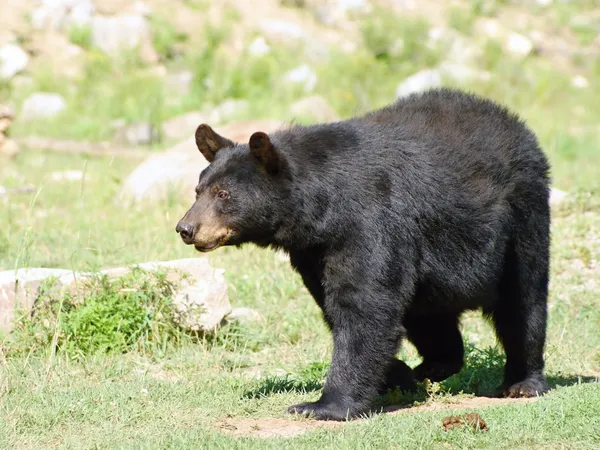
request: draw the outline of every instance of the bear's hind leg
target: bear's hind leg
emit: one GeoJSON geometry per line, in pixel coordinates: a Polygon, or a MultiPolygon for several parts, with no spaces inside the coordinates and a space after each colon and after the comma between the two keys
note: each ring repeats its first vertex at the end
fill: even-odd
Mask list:
{"type": "Polygon", "coordinates": [[[458,325],[458,314],[411,314],[406,317],[405,324],[408,339],[413,343],[423,358],[423,362],[414,369],[414,378],[420,381],[427,379],[434,381],[441,381],[460,371],[463,364],[464,350],[462,338],[458,325]]]}
{"type": "Polygon", "coordinates": [[[503,277],[500,283],[500,298],[491,316],[494,322],[497,334],[503,345],[506,355],[505,378],[499,393],[511,397],[530,397],[542,394],[549,388],[543,375],[544,361],[543,354],[546,334],[549,258],[549,235],[545,223],[533,224],[535,216],[530,214],[528,224],[529,228],[535,226],[540,232],[534,231],[521,237],[517,236],[513,245],[509,246],[505,260],[503,277]]]}

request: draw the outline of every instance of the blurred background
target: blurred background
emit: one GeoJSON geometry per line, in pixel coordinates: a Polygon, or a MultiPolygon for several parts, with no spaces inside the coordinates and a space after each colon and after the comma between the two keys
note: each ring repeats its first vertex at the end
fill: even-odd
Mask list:
{"type": "Polygon", "coordinates": [[[244,140],[255,130],[271,131],[288,122],[309,123],[341,119],[392,103],[396,98],[439,85],[460,87],[502,102],[521,115],[536,132],[553,165],[553,203],[570,196],[595,194],[600,187],[600,7],[596,0],[470,0],[454,1],[376,0],[257,0],[253,2],[192,0],[3,0],[0,10],[0,269],[35,266],[48,267],[92,268],[186,255],[190,251],[179,243],[172,228],[188,206],[199,171],[207,164],[194,148],[192,137],[195,127],[205,121],[233,139],[244,140]]]}

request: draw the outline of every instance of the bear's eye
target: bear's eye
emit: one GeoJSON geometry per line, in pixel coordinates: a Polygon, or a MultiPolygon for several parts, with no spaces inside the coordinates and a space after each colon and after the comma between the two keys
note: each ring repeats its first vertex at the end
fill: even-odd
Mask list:
{"type": "Polygon", "coordinates": [[[218,198],[221,200],[227,200],[230,196],[229,192],[228,192],[224,190],[219,190],[217,194],[217,198],[218,198]]]}

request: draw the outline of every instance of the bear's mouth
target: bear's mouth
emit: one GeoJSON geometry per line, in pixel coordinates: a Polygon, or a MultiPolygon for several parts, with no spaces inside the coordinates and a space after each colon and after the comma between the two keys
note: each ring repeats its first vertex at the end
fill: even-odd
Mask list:
{"type": "Polygon", "coordinates": [[[195,249],[201,252],[205,253],[214,250],[220,246],[221,246],[221,242],[217,241],[215,241],[210,243],[201,245],[197,244],[194,245],[195,249]]]}

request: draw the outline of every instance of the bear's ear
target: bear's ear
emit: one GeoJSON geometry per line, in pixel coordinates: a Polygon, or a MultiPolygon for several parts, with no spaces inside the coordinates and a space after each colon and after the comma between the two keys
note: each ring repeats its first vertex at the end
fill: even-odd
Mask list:
{"type": "Polygon", "coordinates": [[[196,144],[199,150],[209,163],[214,160],[216,152],[223,148],[232,147],[236,144],[234,142],[217,134],[208,124],[200,124],[196,130],[195,137],[196,144]]]}
{"type": "Polygon", "coordinates": [[[272,144],[268,135],[263,132],[256,132],[249,138],[249,145],[251,154],[260,161],[269,173],[276,174],[281,169],[281,155],[272,144]]]}

